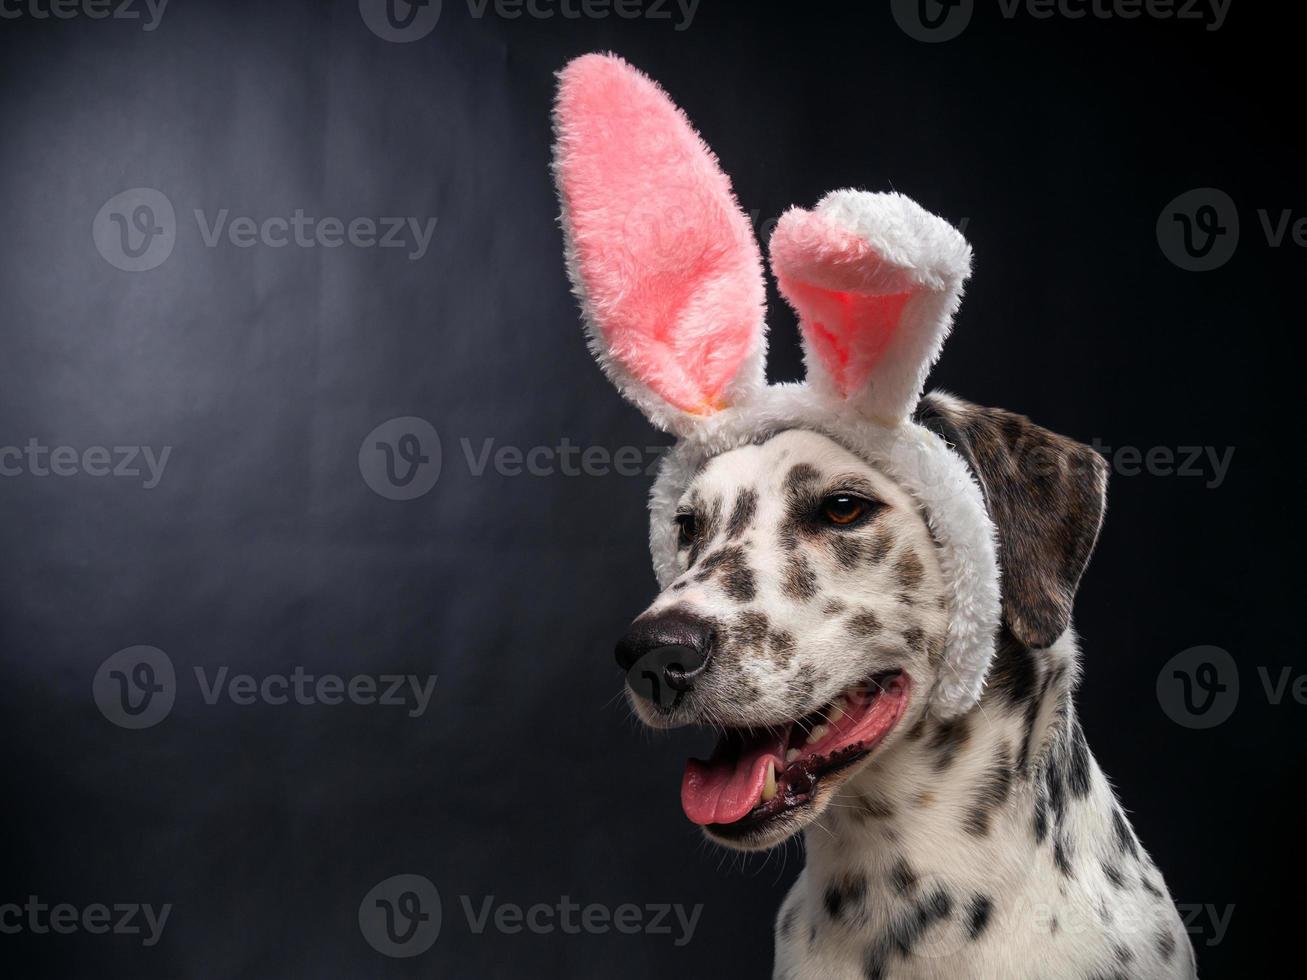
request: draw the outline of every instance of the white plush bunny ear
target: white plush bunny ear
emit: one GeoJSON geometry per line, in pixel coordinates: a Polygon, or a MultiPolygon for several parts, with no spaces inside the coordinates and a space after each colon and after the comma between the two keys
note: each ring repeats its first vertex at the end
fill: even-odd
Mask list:
{"type": "Polygon", "coordinates": [[[593,352],[610,378],[659,427],[684,435],[704,417],[749,400],[765,383],[765,290],[761,255],[751,228],[715,158],[683,114],[656,83],[614,55],[587,55],[573,61],[560,73],[555,112],[554,174],[561,202],[569,275],[583,312],[593,352]]]}
{"type": "Polygon", "coordinates": [[[793,207],[781,217],[770,242],[771,265],[781,291],[800,316],[809,384],[827,396],[848,402],[859,414],[891,427],[910,417],[922,393],[926,377],[950,329],[971,265],[971,248],[958,230],[900,194],[842,190],[826,195],[812,212],[793,207]]]}

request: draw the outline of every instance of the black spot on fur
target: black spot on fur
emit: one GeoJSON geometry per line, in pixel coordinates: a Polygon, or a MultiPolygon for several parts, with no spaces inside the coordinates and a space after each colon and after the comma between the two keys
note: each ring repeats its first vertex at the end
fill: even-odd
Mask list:
{"type": "Polygon", "coordinates": [[[793,634],[784,630],[773,630],[769,635],[769,648],[775,661],[781,666],[785,666],[792,660],[795,647],[795,640],[793,634]]]}
{"type": "Polygon", "coordinates": [[[744,550],[738,546],[731,546],[718,549],[704,558],[695,577],[697,581],[703,582],[710,578],[718,569],[736,562],[742,562],[745,557],[744,550]]]}
{"type": "Polygon", "coordinates": [[[1042,698],[1031,698],[1026,704],[1024,711],[1023,724],[1024,735],[1018,765],[1022,772],[1026,771],[1031,762],[1034,755],[1034,742],[1036,735],[1035,729],[1038,718],[1042,698]]]}
{"type": "Polygon", "coordinates": [[[965,715],[948,721],[940,722],[928,743],[929,748],[936,753],[934,768],[939,772],[951,765],[959,751],[969,741],[970,731],[968,717],[965,715]]]}
{"type": "Polygon", "coordinates": [[[1091,774],[1089,753],[1083,732],[1079,724],[1074,723],[1069,736],[1070,740],[1067,763],[1067,785],[1072,798],[1081,799],[1089,795],[1091,774]]]}
{"type": "Polygon", "coordinates": [[[878,635],[882,628],[881,622],[874,612],[868,609],[864,609],[848,618],[848,630],[857,637],[868,638],[878,635]]]}
{"type": "Polygon", "coordinates": [[[824,895],[824,903],[828,916],[834,921],[845,919],[852,919],[860,915],[866,890],[866,880],[860,876],[848,876],[828,886],[824,895]]]}
{"type": "Polygon", "coordinates": [[[1144,890],[1154,898],[1161,899],[1165,897],[1164,892],[1157,887],[1150,881],[1146,875],[1141,875],[1141,884],[1144,890]]]}
{"type": "Polygon", "coordinates": [[[1037,780],[1034,787],[1035,801],[1033,828],[1036,844],[1042,844],[1048,836],[1049,821],[1047,793],[1043,783],[1037,780]]]}
{"type": "Polygon", "coordinates": [[[916,887],[918,880],[917,876],[905,858],[899,857],[891,868],[890,877],[891,884],[897,894],[904,895],[910,892],[916,887]]]}
{"type": "Polygon", "coordinates": [[[722,589],[728,597],[738,602],[750,602],[756,597],[756,585],[753,572],[747,564],[744,550],[738,546],[728,546],[719,549],[706,557],[701,564],[700,570],[695,577],[698,582],[705,582],[717,574],[722,589]]]}
{"type": "Polygon", "coordinates": [[[1060,760],[1057,752],[1049,753],[1042,773],[1043,781],[1045,787],[1054,825],[1059,827],[1065,815],[1066,801],[1066,792],[1060,760]]]}
{"type": "Polygon", "coordinates": [[[885,949],[879,945],[873,945],[867,952],[864,961],[863,969],[866,980],[886,980],[886,968],[885,949]]]}
{"type": "Polygon", "coordinates": [[[726,534],[727,540],[731,540],[740,536],[748,527],[756,514],[758,501],[758,495],[756,491],[749,489],[740,492],[727,525],[726,534]]]}
{"type": "Polygon", "coordinates": [[[833,538],[831,542],[831,548],[838,563],[843,569],[850,570],[855,569],[862,560],[863,546],[857,538],[842,534],[833,538]]]}
{"type": "Polygon", "coordinates": [[[810,564],[803,555],[796,554],[789,559],[782,585],[782,592],[789,598],[799,601],[808,601],[816,597],[818,591],[817,578],[810,564]]]}
{"type": "Polygon", "coordinates": [[[867,553],[867,560],[872,565],[878,565],[884,562],[894,548],[896,541],[895,536],[888,529],[883,529],[875,537],[867,553]]]}
{"type": "Polygon", "coordinates": [[[694,565],[707,547],[715,539],[720,523],[723,504],[720,498],[715,498],[709,503],[705,503],[701,497],[696,494],[691,497],[690,506],[697,519],[698,531],[689,551],[688,562],[690,566],[694,565]]]}
{"type": "Polygon", "coordinates": [[[895,566],[895,573],[897,577],[899,588],[905,592],[913,592],[920,586],[924,573],[924,568],[922,562],[915,552],[910,551],[899,558],[895,566]]]}
{"type": "Polygon", "coordinates": [[[1035,754],[1036,727],[1041,709],[1050,691],[1062,680],[1063,672],[1061,668],[1050,671],[1044,675],[1037,692],[1031,693],[1026,687],[1026,671],[1030,671],[1029,682],[1035,684],[1039,670],[1038,662],[1033,652],[1023,647],[1014,640],[1009,640],[999,650],[1008,649],[1005,666],[1010,672],[1007,678],[1013,698],[1012,703],[1019,706],[1024,700],[1024,737],[1017,767],[1024,772],[1031,763],[1036,761],[1035,754]]]}
{"type": "Polygon", "coordinates": [[[1174,953],[1176,944],[1174,938],[1169,931],[1163,930],[1155,936],[1155,945],[1159,954],[1164,961],[1169,961],[1174,953]]]}
{"type": "Polygon", "coordinates": [[[770,621],[766,614],[756,611],[747,611],[739,615],[731,624],[729,638],[734,646],[746,648],[751,651],[761,650],[768,637],[770,629],[770,621]]]}
{"type": "Polygon", "coordinates": [[[1096,902],[1096,908],[1100,921],[1105,925],[1111,924],[1113,920],[1113,916],[1111,908],[1109,907],[1105,898],[1100,896],[1096,902]]]}
{"type": "Polygon", "coordinates": [[[1134,956],[1133,951],[1123,945],[1118,943],[1113,946],[1113,954],[1119,964],[1125,966],[1133,962],[1134,956]]]}
{"type": "Polygon", "coordinates": [[[922,629],[916,626],[912,626],[904,630],[902,634],[904,642],[909,649],[919,654],[924,654],[926,651],[926,646],[925,635],[922,629]]]}
{"type": "Polygon", "coordinates": [[[1113,813],[1113,828],[1116,845],[1119,851],[1127,852],[1133,857],[1137,858],[1139,852],[1138,845],[1119,804],[1114,804],[1113,813]]]}
{"type": "Polygon", "coordinates": [[[844,612],[847,606],[844,601],[837,598],[831,598],[823,605],[823,612],[829,616],[836,616],[844,612]]]}
{"type": "Polygon", "coordinates": [[[966,830],[974,836],[987,836],[990,832],[994,812],[1008,800],[1013,780],[1011,750],[1004,746],[997,754],[994,762],[985,775],[979,792],[967,815],[964,825],[966,830]]]}
{"type": "Polygon", "coordinates": [[[980,937],[985,931],[989,924],[992,913],[992,901],[987,895],[977,894],[969,901],[967,909],[967,927],[969,939],[973,941],[980,937]]]}
{"type": "Polygon", "coordinates": [[[1053,847],[1053,857],[1055,866],[1066,878],[1073,878],[1074,874],[1071,864],[1068,844],[1065,836],[1059,834],[1055,837],[1053,847]]]}
{"type": "Polygon", "coordinates": [[[889,801],[878,795],[870,795],[860,792],[857,796],[857,808],[854,812],[867,819],[888,819],[893,817],[895,813],[894,807],[889,801]]]}
{"type": "Polygon", "coordinates": [[[672,586],[672,591],[678,592],[684,590],[687,586],[687,582],[682,580],[675,582],[672,586]]]}
{"type": "Polygon", "coordinates": [[[1008,704],[1014,707],[1024,706],[1037,696],[1038,684],[1038,666],[1034,654],[1004,630],[995,654],[985,691],[1000,694],[1008,704]]]}
{"type": "Polygon", "coordinates": [[[1103,870],[1106,877],[1113,886],[1118,889],[1123,889],[1125,886],[1125,880],[1118,868],[1106,862],[1103,862],[1103,870]]]}
{"type": "Polygon", "coordinates": [[[753,573],[746,565],[732,569],[723,576],[723,589],[728,597],[739,603],[751,602],[756,596],[756,584],[753,573]]]}
{"type": "Polygon", "coordinates": [[[915,945],[930,927],[951,917],[953,909],[953,898],[944,888],[936,888],[909,909],[907,914],[899,916],[891,925],[889,938],[892,948],[905,957],[911,955],[915,945]]]}
{"type": "Polygon", "coordinates": [[[798,463],[790,469],[784,480],[784,489],[789,492],[794,492],[803,490],[810,484],[819,480],[820,475],[817,469],[808,463],[798,463]]]}

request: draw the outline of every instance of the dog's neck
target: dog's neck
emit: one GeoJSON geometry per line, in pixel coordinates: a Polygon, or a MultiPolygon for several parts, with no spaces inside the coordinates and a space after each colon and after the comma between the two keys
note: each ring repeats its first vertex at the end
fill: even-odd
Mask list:
{"type": "MultiPolygon", "coordinates": [[[[975,709],[951,722],[925,715],[887,752],[845,785],[821,820],[806,831],[807,862],[804,874],[808,908],[822,909],[833,923],[856,908],[864,923],[848,923],[855,932],[893,931],[894,923],[870,921],[878,914],[942,915],[983,926],[999,896],[1028,893],[1026,878],[1049,875],[1033,860],[1036,848],[1058,834],[1057,823],[1067,792],[1086,797],[1093,778],[1107,785],[1086,750],[1072,704],[1077,652],[1070,632],[1049,650],[1031,652],[1007,635],[1000,644],[984,699],[975,709]],[[1058,774],[1050,783],[1045,774],[1051,764],[1058,774]]],[[[1110,827],[1111,794],[1106,792],[1102,820],[1110,827]]],[[[1052,853],[1069,862],[1055,838],[1052,853]]]]}
{"type": "Polygon", "coordinates": [[[986,842],[1030,839],[1029,826],[1020,834],[1004,833],[1015,820],[1029,825],[1032,809],[1012,805],[1013,798],[1034,793],[1039,780],[1034,779],[1052,753],[1065,753],[1082,740],[1070,697],[1076,677],[1076,648],[1070,633],[1047,651],[1030,651],[1007,635],[1001,641],[983,701],[956,720],[943,721],[926,712],[897,743],[844,785],[822,821],[806,833],[809,868],[837,873],[855,856],[876,862],[918,856],[919,872],[929,874],[929,866],[946,859],[950,874],[958,869],[958,859],[992,869],[992,849],[986,842]]]}

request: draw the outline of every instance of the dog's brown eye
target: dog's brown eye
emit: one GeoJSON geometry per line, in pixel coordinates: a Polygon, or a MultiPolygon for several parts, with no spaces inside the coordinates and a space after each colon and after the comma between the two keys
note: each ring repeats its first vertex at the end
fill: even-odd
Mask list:
{"type": "Polygon", "coordinates": [[[821,516],[830,523],[842,526],[853,524],[866,514],[871,506],[867,500],[848,494],[836,494],[824,499],[821,506],[821,516]]]}
{"type": "Polygon", "coordinates": [[[698,533],[697,522],[694,515],[686,513],[676,515],[676,522],[678,526],[678,538],[680,546],[687,546],[693,543],[698,533]]]}

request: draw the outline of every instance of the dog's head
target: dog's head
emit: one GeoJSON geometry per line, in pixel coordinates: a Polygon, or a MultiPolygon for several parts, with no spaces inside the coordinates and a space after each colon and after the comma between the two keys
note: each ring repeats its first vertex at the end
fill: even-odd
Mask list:
{"type": "Polygon", "coordinates": [[[636,711],[650,725],[710,724],[724,734],[711,760],[689,764],[681,793],[687,815],[720,841],[744,848],[768,847],[793,834],[827,807],[838,787],[930,710],[944,718],[972,709],[980,695],[1000,621],[998,548],[1030,560],[1007,581],[1006,624],[1031,645],[1048,645],[1061,632],[1101,514],[1101,472],[1076,445],[1005,414],[988,413],[948,398],[921,400],[926,376],[948,334],[970,266],[970,247],[955,229],[900,195],[839,190],[811,211],[792,209],[780,219],[769,246],[780,291],[799,314],[808,376],[804,385],[766,386],[765,290],[759,246],[714,157],[659,87],[614,56],[586,56],[563,70],[555,116],[555,162],[569,270],[596,356],[613,381],[656,425],[681,437],[664,465],[651,500],[651,543],[662,592],[617,647],[636,711]],[[1027,469],[1034,454],[1046,461],[1036,483],[1027,469]]]}
{"type": "MultiPolygon", "coordinates": [[[[675,576],[619,643],[616,656],[627,676],[629,698],[643,722],[659,728],[691,724],[714,726],[721,736],[712,758],[688,764],[681,791],[685,813],[718,842],[749,849],[775,845],[817,818],[874,754],[884,753],[931,709],[931,695],[950,669],[944,654],[954,607],[937,542],[919,503],[892,478],[826,435],[794,428],[713,457],[700,468],[678,499],[672,523],[677,542],[675,576]]],[[[1011,567],[1003,578],[1004,626],[1021,642],[1036,649],[1051,645],[1069,624],[1071,600],[1098,532],[1103,511],[1105,467],[1097,453],[1007,412],[983,409],[946,396],[927,396],[922,415],[963,453],[980,481],[1011,567]]]]}

